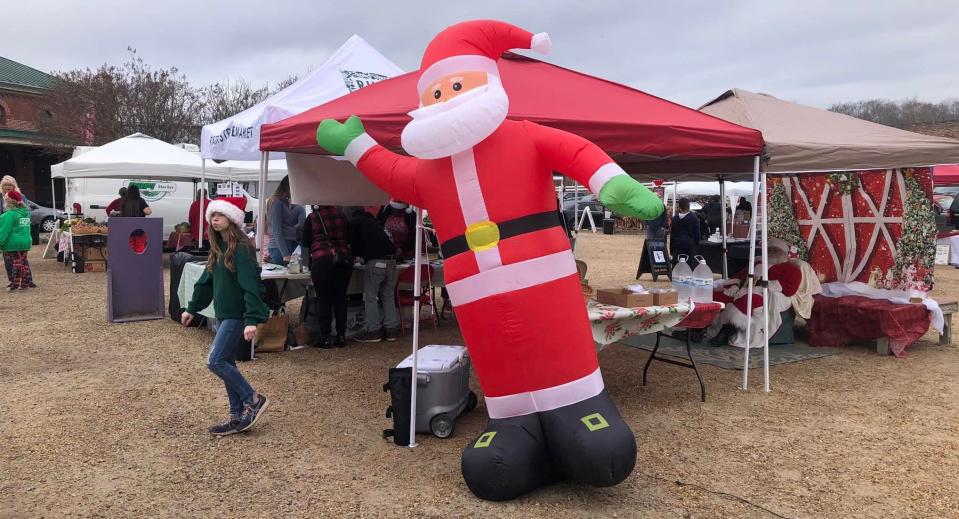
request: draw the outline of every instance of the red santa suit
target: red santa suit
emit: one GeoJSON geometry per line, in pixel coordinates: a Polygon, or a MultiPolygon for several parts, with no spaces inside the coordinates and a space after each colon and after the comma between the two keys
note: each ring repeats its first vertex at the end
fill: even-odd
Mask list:
{"type": "Polygon", "coordinates": [[[564,172],[597,193],[613,175],[625,174],[600,148],[577,136],[529,122],[506,121],[478,145],[447,158],[428,160],[400,156],[380,146],[365,134],[351,143],[346,154],[370,180],[395,197],[428,210],[442,244],[494,223],[502,235],[511,222],[527,222],[533,219],[552,220],[550,226],[493,241],[474,243],[472,248],[446,259],[443,276],[461,329],[483,389],[491,418],[500,418],[555,408],[594,396],[604,389],[570,244],[557,217],[552,171],[564,172]]]}

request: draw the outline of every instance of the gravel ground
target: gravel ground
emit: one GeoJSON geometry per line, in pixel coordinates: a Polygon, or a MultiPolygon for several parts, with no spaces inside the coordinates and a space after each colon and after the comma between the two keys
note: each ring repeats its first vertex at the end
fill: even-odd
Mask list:
{"type": "MultiPolygon", "coordinates": [[[[418,449],[399,448],[381,438],[388,396],[381,391],[389,367],[408,354],[409,338],[399,342],[264,355],[240,368],[274,403],[253,433],[212,439],[205,428],[226,415],[225,391],[203,364],[212,335],[165,320],[125,324],[106,323],[104,273],[70,274],[55,260],[40,260],[37,246],[30,256],[39,290],[0,296],[0,393],[0,517],[391,516],[593,517],[597,516],[772,517],[959,516],[959,390],[953,381],[959,362],[957,348],[938,346],[932,333],[911,348],[909,358],[879,357],[868,345],[848,347],[840,355],[772,368],[774,391],[765,395],[755,382],[749,392],[738,389],[741,373],[704,366],[710,400],[702,404],[692,372],[658,363],[648,387],[640,385],[644,352],[614,345],[599,355],[608,389],[638,438],[638,467],[627,481],[613,488],[595,489],[557,485],[509,503],[486,503],[471,496],[459,473],[460,450],[485,426],[485,407],[460,419],[450,440],[421,437],[418,449]]],[[[636,235],[583,235],[577,255],[589,263],[588,277],[594,286],[612,286],[632,281],[642,241],[636,235]]],[[[437,332],[424,322],[423,343],[455,344],[461,340],[454,325],[445,321],[437,332]]],[[[949,267],[938,269],[937,296],[959,296],[959,272],[949,267]]]]}

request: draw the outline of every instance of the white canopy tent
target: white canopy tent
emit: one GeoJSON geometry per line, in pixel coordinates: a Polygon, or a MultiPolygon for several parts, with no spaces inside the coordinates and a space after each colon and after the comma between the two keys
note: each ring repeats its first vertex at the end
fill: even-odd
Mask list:
{"type": "MultiPolygon", "coordinates": [[[[256,105],[229,118],[204,126],[201,132],[201,155],[203,159],[259,161],[259,200],[266,200],[265,184],[271,177],[269,170],[274,168],[271,159],[285,158],[283,153],[260,153],[260,130],[263,124],[273,123],[305,111],[380,80],[402,74],[403,70],[385,57],[358,35],[353,35],[320,66],[293,84],[256,105]]],[[[263,221],[266,204],[259,204],[258,221],[263,221]]],[[[262,231],[257,229],[257,249],[262,250],[262,231]]]]}
{"type": "MultiPolygon", "coordinates": [[[[68,179],[87,178],[139,178],[160,179],[172,181],[192,181],[203,176],[203,165],[199,156],[181,148],[141,133],[136,133],[103,145],[51,167],[51,177],[68,179]]],[[[215,180],[228,180],[228,171],[217,166],[212,166],[206,170],[206,176],[215,180]]]]}
{"type": "MultiPolygon", "coordinates": [[[[195,181],[205,176],[213,180],[228,180],[230,171],[219,166],[204,169],[200,157],[179,147],[141,133],[136,133],[91,149],[61,163],[51,166],[51,185],[56,178],[70,179],[93,178],[148,179],[174,181],[195,181]]],[[[71,209],[64,206],[64,211],[70,213],[71,209]]],[[[68,182],[65,193],[69,187],[68,182]]]]}

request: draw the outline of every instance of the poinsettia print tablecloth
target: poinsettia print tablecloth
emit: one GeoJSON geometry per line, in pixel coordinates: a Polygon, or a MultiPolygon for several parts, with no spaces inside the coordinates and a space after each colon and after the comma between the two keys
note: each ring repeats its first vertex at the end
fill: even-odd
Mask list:
{"type": "Polygon", "coordinates": [[[590,300],[586,305],[594,339],[599,349],[630,336],[655,333],[671,327],[705,328],[715,319],[724,307],[722,303],[715,302],[705,303],[683,303],[674,305],[627,308],[603,304],[590,300]]]}

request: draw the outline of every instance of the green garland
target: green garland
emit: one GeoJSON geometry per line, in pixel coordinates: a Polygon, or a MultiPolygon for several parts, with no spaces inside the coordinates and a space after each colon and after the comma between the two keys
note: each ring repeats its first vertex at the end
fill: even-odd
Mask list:
{"type": "Polygon", "coordinates": [[[851,195],[860,185],[860,181],[857,173],[853,172],[838,172],[834,173],[828,174],[827,179],[829,183],[833,186],[833,189],[841,195],[851,195]]]}

